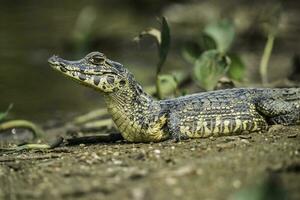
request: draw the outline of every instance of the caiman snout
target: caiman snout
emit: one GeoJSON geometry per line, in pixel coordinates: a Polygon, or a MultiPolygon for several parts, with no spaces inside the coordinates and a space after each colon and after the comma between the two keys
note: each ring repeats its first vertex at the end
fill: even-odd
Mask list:
{"type": "Polygon", "coordinates": [[[55,55],[54,55],[48,59],[48,63],[52,65],[56,65],[59,64],[59,60],[58,62],[59,58],[59,57],[55,55]]]}

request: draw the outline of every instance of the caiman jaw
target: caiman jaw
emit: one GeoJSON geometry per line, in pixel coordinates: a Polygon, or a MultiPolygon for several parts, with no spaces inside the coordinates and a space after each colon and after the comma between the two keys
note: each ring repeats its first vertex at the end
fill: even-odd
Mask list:
{"type": "Polygon", "coordinates": [[[118,67],[116,63],[106,59],[104,55],[98,52],[93,52],[89,54],[84,58],[76,61],[71,61],[65,60],[55,55],[49,58],[48,61],[51,67],[67,76],[68,77],[82,84],[107,93],[113,92],[119,89],[124,85],[122,81],[123,77],[122,76],[122,72],[118,72],[118,67]]]}
{"type": "MultiPolygon", "coordinates": [[[[91,76],[86,73],[85,72],[84,70],[80,70],[80,68],[76,67],[77,62],[71,61],[67,61],[55,55],[48,59],[48,62],[52,68],[58,71],[59,71],[65,75],[80,82],[81,83],[86,85],[87,83],[83,82],[91,79],[91,76]]],[[[78,63],[80,62],[79,60],[78,63]]]]}
{"type": "Polygon", "coordinates": [[[48,63],[49,63],[51,67],[57,70],[59,70],[63,72],[66,72],[67,70],[64,65],[60,62],[59,61],[60,58],[58,56],[54,55],[48,59],[48,63]]]}

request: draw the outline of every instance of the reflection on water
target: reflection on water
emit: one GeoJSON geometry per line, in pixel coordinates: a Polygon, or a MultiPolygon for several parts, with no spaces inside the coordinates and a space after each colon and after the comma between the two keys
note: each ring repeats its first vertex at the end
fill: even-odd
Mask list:
{"type": "MultiPolygon", "coordinates": [[[[89,51],[99,50],[103,51],[113,58],[119,58],[123,63],[130,62],[133,57],[140,56],[138,47],[132,48],[133,45],[131,41],[134,35],[146,26],[145,21],[146,17],[136,17],[132,8],[127,5],[103,3],[108,1],[73,1],[67,0],[56,2],[58,1],[26,1],[26,3],[14,3],[14,1],[3,1],[0,6],[0,80],[0,111],[5,109],[10,103],[14,103],[14,108],[12,112],[14,118],[24,118],[33,120],[42,121],[50,117],[62,115],[65,112],[85,112],[98,106],[103,105],[103,99],[96,92],[78,85],[69,80],[52,70],[47,63],[47,59],[53,54],[59,54],[63,57],[70,59],[79,58],[89,51]],[[88,5],[96,10],[96,19],[91,27],[91,31],[88,36],[87,48],[80,52],[81,56],[76,55],[76,47],[72,44],[73,30],[76,25],[76,21],[80,13],[88,5]]],[[[145,71],[145,69],[133,69],[134,72],[145,71]]],[[[151,77],[140,77],[140,79],[150,80],[153,76],[151,77]]],[[[155,51],[149,54],[156,55],[155,51]]],[[[152,71],[149,67],[147,70],[152,71]]]]}

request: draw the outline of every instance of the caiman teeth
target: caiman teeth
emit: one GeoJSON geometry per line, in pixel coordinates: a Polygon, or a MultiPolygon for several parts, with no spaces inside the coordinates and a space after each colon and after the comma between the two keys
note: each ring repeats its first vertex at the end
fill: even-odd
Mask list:
{"type": "Polygon", "coordinates": [[[60,65],[60,70],[63,72],[67,72],[67,69],[65,67],[61,66],[60,65]]]}
{"type": "Polygon", "coordinates": [[[59,62],[61,63],[58,63],[59,67],[62,72],[67,72],[68,71],[65,64],[63,62],[59,62]]]}

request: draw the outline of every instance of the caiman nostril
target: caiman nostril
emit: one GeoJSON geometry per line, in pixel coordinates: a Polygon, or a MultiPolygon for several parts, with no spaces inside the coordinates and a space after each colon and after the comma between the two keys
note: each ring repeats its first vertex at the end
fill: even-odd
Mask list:
{"type": "Polygon", "coordinates": [[[58,57],[54,55],[55,56],[53,56],[48,59],[48,63],[49,63],[53,65],[57,64],[57,62],[58,58],[57,60],[58,57]]]}

